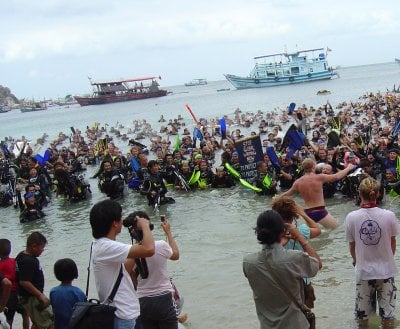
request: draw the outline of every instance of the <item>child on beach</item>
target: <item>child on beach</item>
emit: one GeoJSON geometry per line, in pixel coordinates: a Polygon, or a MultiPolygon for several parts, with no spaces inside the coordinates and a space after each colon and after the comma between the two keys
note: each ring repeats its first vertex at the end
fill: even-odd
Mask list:
{"type": "Polygon", "coordinates": [[[26,249],[18,254],[15,260],[16,262],[16,270],[18,286],[18,294],[22,305],[28,314],[33,324],[32,328],[45,329],[53,329],[53,313],[48,297],[43,293],[44,289],[44,275],[38,258],[42,253],[48,240],[41,233],[36,231],[31,233],[27,239],[26,249]]]}
{"type": "Polygon", "coordinates": [[[78,277],[78,270],[75,262],[72,259],[66,258],[57,260],[54,266],[54,272],[55,276],[62,284],[51,289],[50,294],[50,300],[54,314],[54,329],[68,329],[73,307],[76,302],[81,302],[86,300],[86,296],[81,289],[72,285],[72,281],[78,277]]]}
{"type": "Polygon", "coordinates": [[[29,317],[28,315],[22,306],[18,301],[17,288],[15,259],[9,257],[11,252],[11,242],[7,239],[0,239],[0,274],[11,281],[12,285],[10,296],[8,300],[4,314],[9,325],[10,329],[12,329],[12,326],[15,313],[18,312],[22,317],[23,321],[22,328],[25,329],[29,329],[29,317]]]}

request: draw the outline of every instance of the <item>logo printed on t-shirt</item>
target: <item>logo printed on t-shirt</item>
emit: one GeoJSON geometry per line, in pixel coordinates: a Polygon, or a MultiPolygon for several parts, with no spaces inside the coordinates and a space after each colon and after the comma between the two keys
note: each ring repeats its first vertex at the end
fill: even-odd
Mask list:
{"type": "Polygon", "coordinates": [[[359,233],[360,233],[360,238],[366,246],[367,245],[376,245],[379,243],[381,236],[381,229],[376,221],[372,220],[367,220],[362,223],[359,233]]]}

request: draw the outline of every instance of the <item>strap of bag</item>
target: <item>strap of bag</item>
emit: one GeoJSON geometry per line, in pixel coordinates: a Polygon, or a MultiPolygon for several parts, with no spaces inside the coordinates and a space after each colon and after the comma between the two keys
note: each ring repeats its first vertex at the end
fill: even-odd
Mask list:
{"type": "Polygon", "coordinates": [[[308,311],[309,309],[306,305],[299,303],[299,302],[288,288],[284,285],[275,271],[269,263],[266,256],[264,249],[263,251],[263,255],[265,259],[265,264],[270,272],[270,273],[273,278],[283,291],[295,304],[297,306],[302,310],[304,310],[308,311]]]}
{"type": "MultiPolygon", "coordinates": [[[[123,270],[122,268],[123,264],[121,264],[119,274],[111,292],[109,296],[106,300],[107,304],[111,304],[112,303],[118,289],[123,276],[123,270]]],[[[93,241],[91,245],[90,252],[89,263],[87,268],[88,276],[87,274],[86,294],[86,299],[88,299],[89,286],[90,278],[90,266],[92,255],[93,243],[93,241]]]]}
{"type": "Polygon", "coordinates": [[[108,298],[107,299],[107,303],[110,304],[112,303],[116,293],[119,287],[121,280],[123,276],[122,267],[123,266],[122,263],[120,269],[119,274],[112,290],[108,298]]]}

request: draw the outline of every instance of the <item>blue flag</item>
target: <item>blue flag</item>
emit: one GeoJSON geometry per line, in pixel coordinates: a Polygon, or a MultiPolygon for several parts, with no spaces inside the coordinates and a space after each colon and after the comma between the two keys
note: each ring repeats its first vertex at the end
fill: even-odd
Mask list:
{"type": "Polygon", "coordinates": [[[224,118],[221,118],[219,121],[220,126],[220,130],[222,139],[226,139],[226,122],[224,118]]]}
{"type": "Polygon", "coordinates": [[[42,157],[40,154],[37,154],[35,157],[35,158],[41,166],[45,166],[47,161],[49,161],[51,154],[50,150],[47,149],[42,157]]]}

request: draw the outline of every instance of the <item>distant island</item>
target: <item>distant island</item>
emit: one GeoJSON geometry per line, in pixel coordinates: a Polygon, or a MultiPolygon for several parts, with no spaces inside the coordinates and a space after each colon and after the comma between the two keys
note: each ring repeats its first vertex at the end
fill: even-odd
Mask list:
{"type": "Polygon", "coordinates": [[[1,85],[0,86],[0,105],[3,105],[12,106],[16,104],[19,104],[20,102],[17,97],[13,94],[12,94],[10,89],[1,85]]]}

